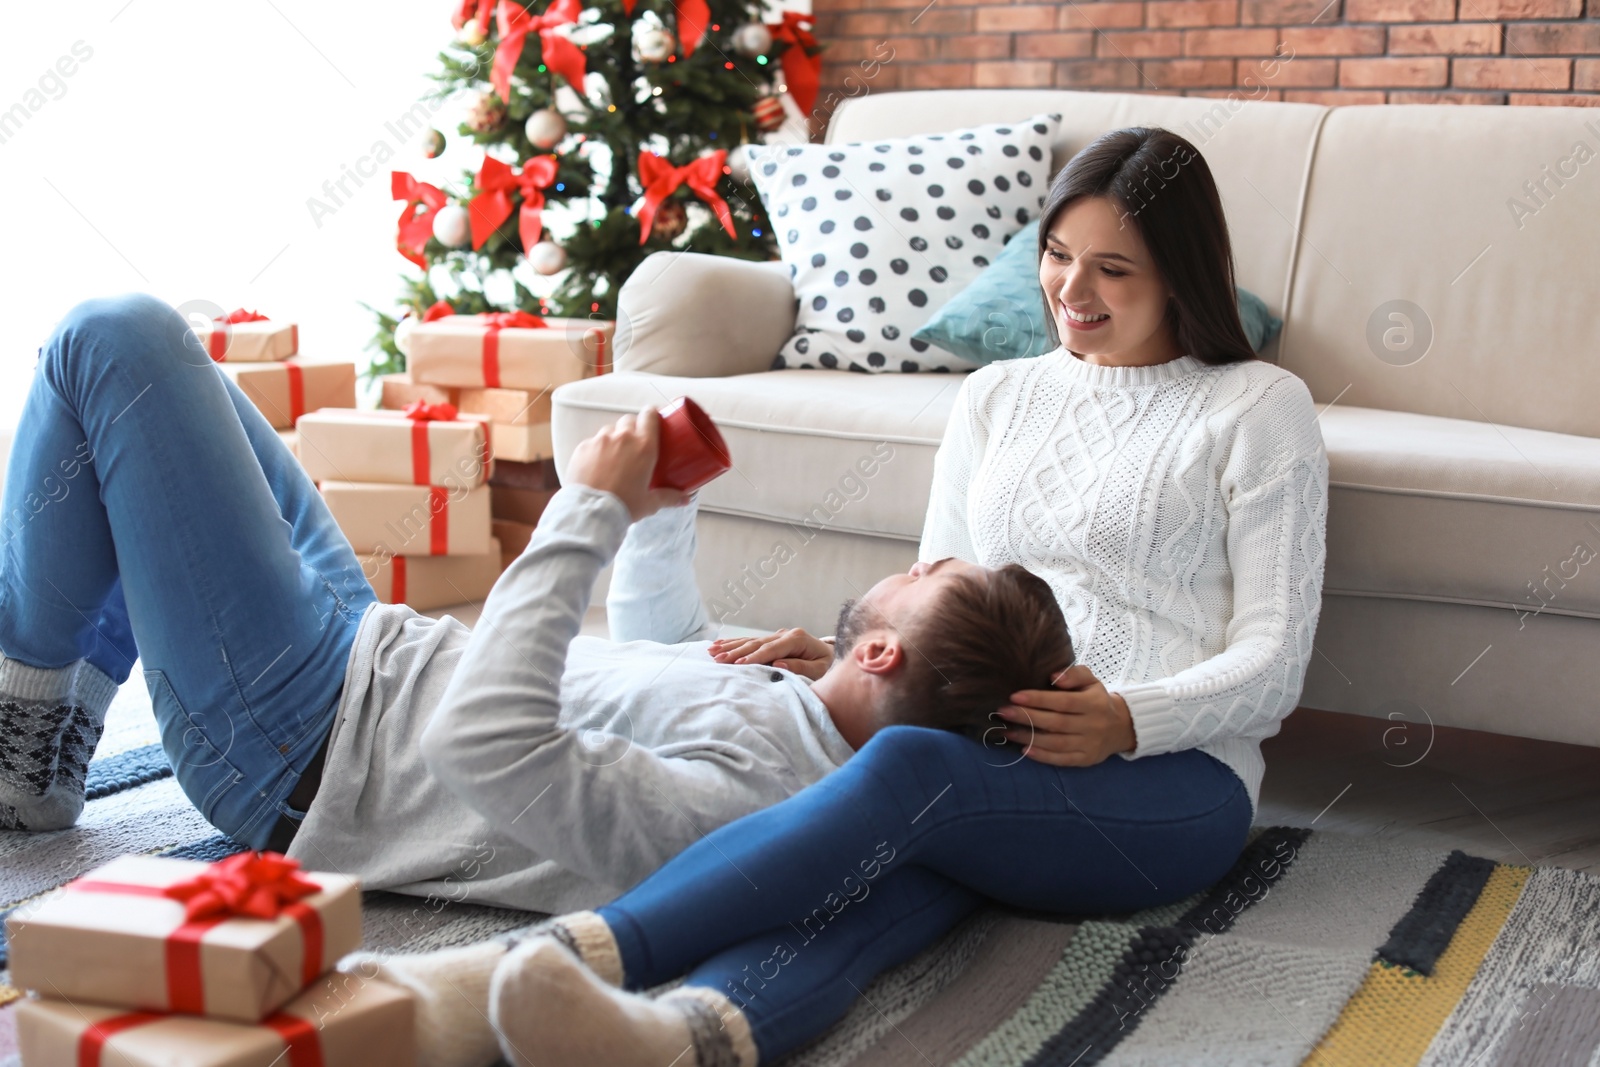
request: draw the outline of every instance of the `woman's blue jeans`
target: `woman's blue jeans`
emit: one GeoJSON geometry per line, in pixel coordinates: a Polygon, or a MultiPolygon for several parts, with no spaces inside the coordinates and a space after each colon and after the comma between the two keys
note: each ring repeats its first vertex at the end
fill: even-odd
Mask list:
{"type": "Polygon", "coordinates": [[[180,785],[208,821],[246,847],[263,847],[280,814],[303,816],[285,802],[331,729],[358,623],[376,597],[357,559],[304,470],[256,408],[203,351],[179,313],[152,297],[138,294],[83,302],[63,319],[42,349],[7,470],[0,524],[0,653],[30,665],[53,669],[86,658],[120,685],[140,659],[166,753],[180,785]]]}
{"type": "Polygon", "coordinates": [[[598,909],[618,940],[628,988],[645,989],[688,973],[688,983],[717,989],[743,1009],[764,1063],[798,1047],[836,1022],[878,972],[913,957],[989,899],[1027,909],[1069,914],[1124,913],[1182,899],[1216,882],[1236,860],[1245,843],[1253,809],[1243,783],[1226,765],[1197,749],[1128,761],[1116,755],[1088,768],[1055,768],[1021,757],[1015,746],[994,747],[945,731],[896,725],[878,733],[844,767],[787,800],[713,831],[612,904],[598,909]]]}

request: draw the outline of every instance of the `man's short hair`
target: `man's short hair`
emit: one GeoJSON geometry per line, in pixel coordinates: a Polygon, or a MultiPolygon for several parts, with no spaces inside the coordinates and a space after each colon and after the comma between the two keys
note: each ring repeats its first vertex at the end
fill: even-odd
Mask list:
{"type": "Polygon", "coordinates": [[[904,621],[899,628],[904,640],[905,668],[890,689],[885,711],[890,722],[954,730],[976,738],[1000,724],[988,717],[1020,690],[1051,688],[1056,677],[1075,662],[1075,653],[1061,608],[1047,583],[1020,565],[1010,564],[981,575],[955,574],[924,618],[904,621]]]}

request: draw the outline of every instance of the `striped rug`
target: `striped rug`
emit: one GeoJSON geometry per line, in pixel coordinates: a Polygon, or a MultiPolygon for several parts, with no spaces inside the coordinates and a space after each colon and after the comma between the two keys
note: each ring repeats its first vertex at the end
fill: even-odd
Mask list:
{"type": "MultiPolygon", "coordinates": [[[[1125,915],[1057,919],[994,908],[982,911],[916,958],[876,979],[845,1018],[814,1044],[783,1060],[784,1067],[1087,1067],[1091,1065],[1422,1065],[1448,1067],[1563,1064],[1600,1067],[1600,878],[1557,868],[1511,866],[1471,856],[1305,829],[1258,827],[1233,870],[1208,891],[1171,905],[1125,915]]],[[[109,735],[88,777],[90,798],[77,827],[56,834],[0,834],[0,913],[8,912],[117,855],[133,852],[215,859],[238,849],[207,825],[182,795],[147,733],[109,735]]],[[[365,942],[376,950],[419,951],[465,943],[529,924],[536,915],[451,901],[368,893],[365,900],[365,942]]],[[[0,969],[0,1067],[16,1067],[8,1001],[15,997],[0,969]]]]}

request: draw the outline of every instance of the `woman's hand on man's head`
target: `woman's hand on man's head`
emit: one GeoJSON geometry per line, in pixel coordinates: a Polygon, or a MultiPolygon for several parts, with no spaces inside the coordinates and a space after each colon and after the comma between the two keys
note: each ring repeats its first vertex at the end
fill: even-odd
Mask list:
{"type": "Polygon", "coordinates": [[[1026,746],[1025,756],[1055,766],[1092,766],[1119,752],[1132,752],[1136,746],[1136,735],[1128,706],[1120,695],[1110,693],[1085,665],[1073,665],[1056,678],[1054,688],[1013,693],[1011,702],[996,713],[1010,725],[1002,732],[1006,738],[1026,746]]]}
{"type": "Polygon", "coordinates": [[[713,641],[708,651],[715,662],[731,664],[753,664],[770,665],[800,674],[814,681],[820,679],[827,671],[834,657],[834,647],[830,639],[818,639],[798,627],[778,631],[767,636],[720,639],[713,641]]]}

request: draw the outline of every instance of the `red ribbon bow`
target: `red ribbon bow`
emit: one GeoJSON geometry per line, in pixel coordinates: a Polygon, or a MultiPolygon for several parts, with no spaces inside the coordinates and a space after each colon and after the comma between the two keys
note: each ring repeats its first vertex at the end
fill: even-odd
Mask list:
{"type": "Polygon", "coordinates": [[[787,90],[803,113],[810,114],[819,90],[822,62],[821,45],[810,31],[815,24],[813,15],[786,10],[781,22],[767,25],[775,41],[787,42],[788,46],[782,53],[781,59],[787,90]]]}
{"type": "Polygon", "coordinates": [[[500,0],[497,16],[500,39],[491,69],[491,84],[500,97],[509,104],[510,80],[521,56],[527,35],[537,30],[541,42],[543,63],[549,70],[562,76],[581,96],[586,69],[585,55],[569,38],[555,31],[560,27],[575,23],[582,10],[581,0],[555,0],[543,15],[534,16],[514,0],[500,0]]]}
{"type": "Polygon", "coordinates": [[[321,887],[298,875],[299,862],[277,853],[242,852],[219,861],[191,879],[165,887],[162,895],[184,902],[186,919],[191,922],[224,917],[277,918],[287,905],[320,891],[321,887]]]}
{"type": "Polygon", "coordinates": [[[422,322],[432,322],[444,317],[448,317],[455,314],[453,307],[446,301],[438,300],[423,313],[422,322]]]}
{"type": "Polygon", "coordinates": [[[538,241],[542,232],[541,213],[545,200],[542,190],[552,184],[557,174],[558,164],[555,155],[543,155],[530,158],[518,172],[505,162],[486,155],[475,182],[480,192],[471,199],[469,206],[473,250],[477,250],[511,214],[513,208],[511,194],[514,190],[520,193],[519,235],[526,255],[538,241]]]}
{"type": "Polygon", "coordinates": [[[228,314],[214,317],[214,321],[231,324],[260,321],[270,321],[267,316],[241,308],[238,308],[228,314]]]}
{"type": "Polygon", "coordinates": [[[479,35],[487,37],[490,19],[495,5],[495,0],[460,0],[458,8],[452,19],[452,26],[459,31],[470,21],[476,21],[479,35]]]}
{"type": "MultiPolygon", "coordinates": [[[[447,548],[444,531],[447,518],[443,512],[448,503],[444,497],[445,487],[432,484],[428,426],[431,421],[456,421],[459,415],[455,405],[445,402],[431,403],[419,398],[402,410],[411,422],[412,471],[413,484],[430,486],[430,511],[434,517],[431,534],[431,554],[446,554],[447,548]]],[[[490,468],[490,445],[487,425],[485,425],[481,460],[486,478],[490,468]]],[[[397,571],[399,581],[403,583],[403,571],[397,571]]],[[[403,597],[390,602],[403,603],[403,597]]],[[[403,557],[395,557],[396,562],[403,557]]]]}
{"type": "Polygon", "coordinates": [[[438,402],[432,403],[420,398],[403,408],[405,416],[414,421],[455,421],[458,416],[458,409],[450,402],[438,402]]]}
{"type": "Polygon", "coordinates": [[[401,255],[425,270],[428,265],[423,253],[428,240],[432,235],[434,213],[446,204],[447,196],[436,187],[417,180],[408,173],[395,171],[391,175],[392,199],[408,201],[398,221],[397,248],[401,255]]]}
{"type": "Polygon", "coordinates": [[[737,237],[728,205],[716,191],[716,184],[721,179],[727,150],[719,149],[682,167],[674,167],[666,160],[650,151],[640,151],[638,166],[639,176],[644,189],[644,202],[639,212],[641,229],[640,244],[644,244],[649,238],[654,217],[664,199],[685,183],[703,201],[711,207],[724,228],[731,237],[737,237]]]}
{"type": "MultiPolygon", "coordinates": [[[[239,308],[224,315],[215,316],[213,321],[222,324],[223,328],[211,330],[207,340],[207,350],[215,362],[222,362],[226,360],[226,351],[229,344],[230,332],[225,327],[242,323],[264,321],[270,321],[268,317],[255,311],[239,308]]],[[[298,346],[297,325],[292,323],[293,347],[297,350],[298,346]]],[[[291,372],[291,388],[293,388],[294,376],[296,369],[291,372]]]]}

